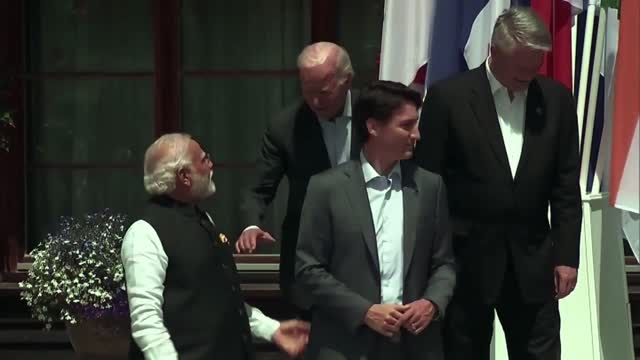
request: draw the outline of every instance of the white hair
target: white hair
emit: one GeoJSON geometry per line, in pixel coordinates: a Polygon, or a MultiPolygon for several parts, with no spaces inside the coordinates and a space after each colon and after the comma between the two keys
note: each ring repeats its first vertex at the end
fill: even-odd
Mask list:
{"type": "Polygon", "coordinates": [[[178,171],[191,165],[191,160],[188,155],[189,144],[191,139],[191,135],[180,133],[166,134],[157,139],[146,151],[144,161],[144,184],[146,192],[152,195],[160,195],[172,192],[176,187],[176,176],[178,171]]]}
{"type": "Polygon", "coordinates": [[[536,13],[531,9],[527,7],[518,7],[516,6],[509,9],[499,16],[495,24],[491,40],[491,45],[507,51],[511,50],[517,46],[524,46],[535,50],[550,51],[552,47],[552,43],[551,36],[546,25],[536,13]]]}
{"type": "Polygon", "coordinates": [[[349,75],[353,78],[354,72],[349,55],[345,49],[335,43],[327,42],[317,42],[305,47],[298,57],[297,62],[298,69],[308,68],[324,64],[331,55],[335,54],[336,58],[336,67],[337,75],[342,79],[346,79],[349,75]]]}

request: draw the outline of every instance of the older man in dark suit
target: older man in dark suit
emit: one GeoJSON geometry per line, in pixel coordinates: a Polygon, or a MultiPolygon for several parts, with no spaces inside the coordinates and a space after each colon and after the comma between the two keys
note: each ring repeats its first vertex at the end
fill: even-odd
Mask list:
{"type": "MultiPolygon", "coordinates": [[[[280,285],[286,298],[302,309],[308,309],[308,303],[299,291],[294,291],[293,282],[294,256],[301,209],[309,180],[311,176],[358,156],[361,147],[357,130],[351,127],[351,116],[352,102],[356,96],[350,89],[354,74],[348,53],[338,45],[327,42],[320,42],[308,46],[299,54],[298,65],[303,98],[285,109],[268,125],[257,166],[257,177],[246,195],[242,206],[246,228],[236,242],[237,252],[252,253],[259,241],[275,241],[270,234],[262,229],[265,211],[274,198],[280,181],[286,176],[289,184],[288,203],[282,229],[280,268],[280,285]]],[[[303,312],[302,316],[307,317],[309,313],[303,312]]]]}
{"type": "Polygon", "coordinates": [[[442,359],[441,321],[455,285],[455,274],[450,237],[446,190],[440,176],[424,170],[405,160],[412,157],[415,142],[419,138],[417,110],[421,105],[420,94],[399,83],[379,81],[364,88],[354,109],[353,123],[364,136],[365,142],[358,160],[353,160],[311,178],[303,208],[297,248],[296,274],[300,287],[310,295],[313,311],[311,332],[307,357],[313,360],[382,359],[442,359]]]}
{"type": "Polygon", "coordinates": [[[428,91],[422,113],[420,127],[423,138],[417,145],[416,158],[421,166],[442,175],[449,190],[449,202],[453,226],[453,244],[459,266],[458,285],[448,313],[445,341],[447,360],[489,359],[495,309],[505,331],[510,359],[560,359],[560,324],[558,300],[568,295],[576,285],[581,219],[577,118],[571,91],[552,79],[536,76],[546,53],[551,47],[550,35],[544,23],[530,8],[509,9],[497,19],[492,36],[490,56],[483,66],[432,86],[428,91]],[[551,208],[551,225],[548,220],[549,204],[551,208]]]}

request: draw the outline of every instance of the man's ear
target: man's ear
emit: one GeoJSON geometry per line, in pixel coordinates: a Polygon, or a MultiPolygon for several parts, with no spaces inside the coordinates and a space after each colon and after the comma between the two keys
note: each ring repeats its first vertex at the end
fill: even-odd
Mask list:
{"type": "Polygon", "coordinates": [[[491,56],[495,56],[496,52],[497,50],[498,52],[496,45],[490,45],[489,50],[489,55],[491,56]]]}
{"type": "Polygon", "coordinates": [[[366,121],[366,125],[367,131],[370,136],[377,136],[378,124],[376,120],[372,118],[368,118],[366,121]]]}
{"type": "Polygon", "coordinates": [[[353,76],[352,74],[347,74],[345,82],[346,87],[349,89],[350,89],[352,84],[353,76]]]}

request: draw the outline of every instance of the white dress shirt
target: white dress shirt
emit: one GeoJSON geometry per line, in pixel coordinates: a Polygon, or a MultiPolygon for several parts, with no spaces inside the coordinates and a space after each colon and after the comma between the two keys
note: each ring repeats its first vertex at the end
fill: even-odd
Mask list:
{"type": "Polygon", "coordinates": [[[507,88],[502,85],[495,77],[492,73],[489,65],[491,58],[486,60],[486,70],[498,118],[503,140],[511,171],[512,177],[515,178],[516,173],[522,150],[523,142],[523,133],[525,118],[527,90],[513,93],[513,101],[510,97],[507,88]]]}
{"type": "Polygon", "coordinates": [[[351,118],[352,114],[351,103],[351,94],[349,90],[346,96],[344,108],[342,115],[337,117],[332,122],[327,119],[320,118],[319,122],[322,129],[322,133],[331,165],[333,167],[349,160],[351,149],[351,118]]]}
{"type": "Polygon", "coordinates": [[[381,304],[402,304],[403,294],[403,227],[404,219],[400,164],[396,164],[388,176],[380,175],[367,160],[362,151],[360,157],[370,208],[375,229],[381,284],[381,304]]]}
{"type": "MultiPolygon", "coordinates": [[[[128,230],[124,236],[121,255],[125,271],[127,290],[131,320],[132,336],[136,343],[144,354],[146,360],[176,360],[178,356],[169,332],[163,321],[163,295],[166,270],[169,259],[156,232],[150,224],[143,220],[137,220],[128,230]]],[[[252,307],[245,303],[252,334],[269,342],[280,325],[278,321],[272,319],[263,314],[259,309],[252,307]]]]}

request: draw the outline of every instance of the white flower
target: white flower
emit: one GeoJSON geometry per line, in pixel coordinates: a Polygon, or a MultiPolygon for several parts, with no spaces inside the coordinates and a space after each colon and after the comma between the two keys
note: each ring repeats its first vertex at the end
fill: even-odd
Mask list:
{"type": "Polygon", "coordinates": [[[113,292],[125,290],[123,271],[119,256],[124,230],[124,217],[100,213],[81,220],[67,219],[62,221],[60,232],[53,234],[48,234],[45,240],[31,252],[34,261],[27,280],[20,283],[21,296],[31,308],[33,317],[44,322],[49,329],[51,321],[62,320],[73,322],[83,314],[75,314],[68,304],[80,304],[106,310],[112,306],[113,292]]]}

